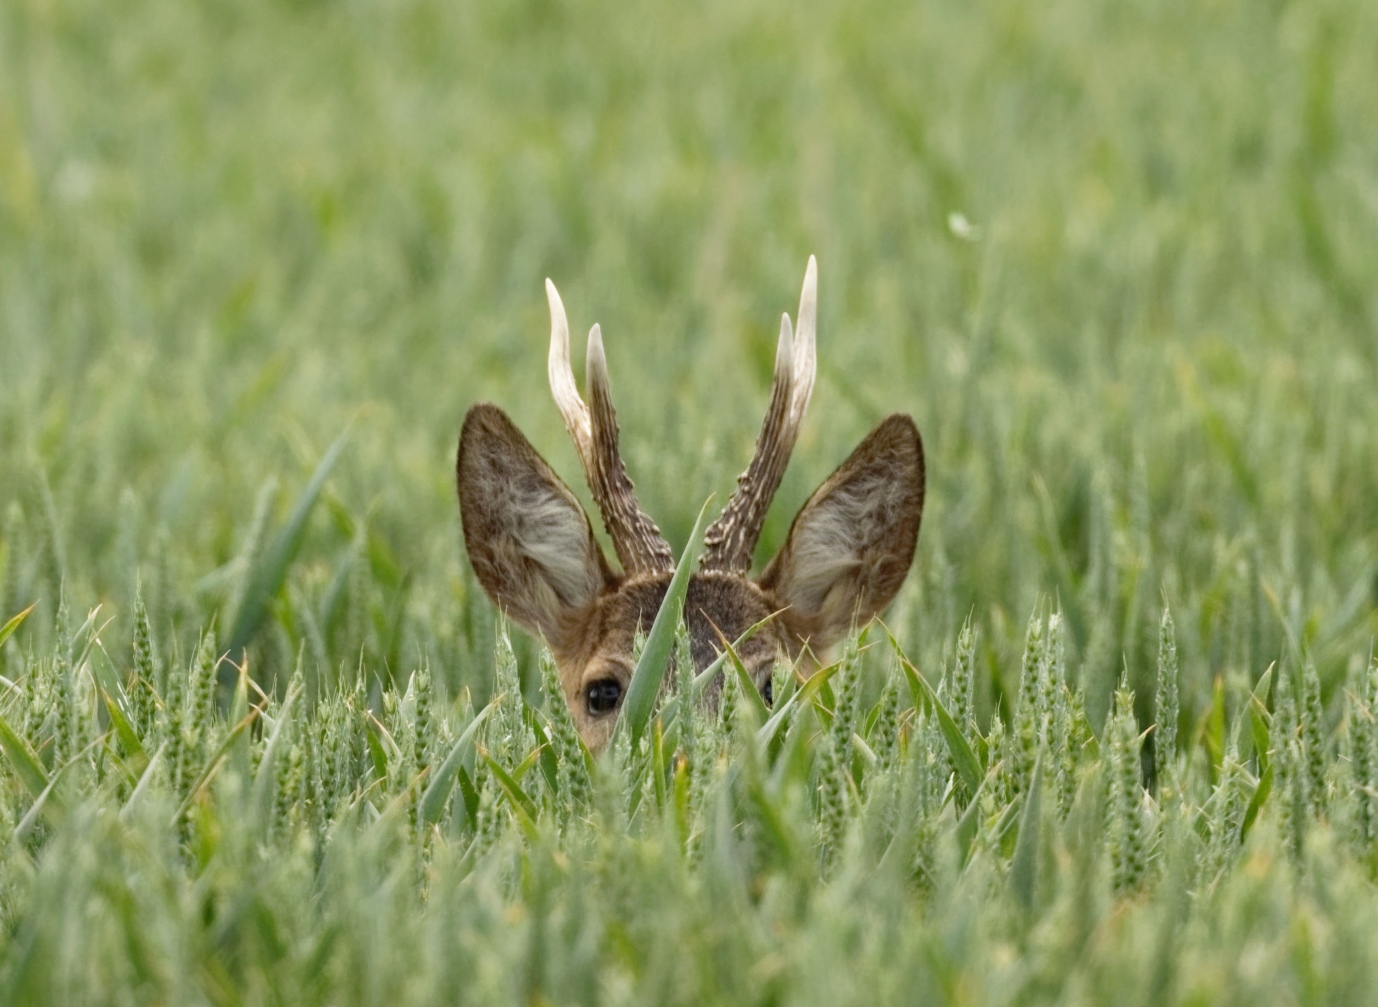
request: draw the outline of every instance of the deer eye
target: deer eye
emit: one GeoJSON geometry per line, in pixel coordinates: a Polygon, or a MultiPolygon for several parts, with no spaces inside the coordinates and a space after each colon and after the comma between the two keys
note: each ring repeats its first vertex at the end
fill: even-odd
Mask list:
{"type": "Polygon", "coordinates": [[[768,678],[765,682],[761,690],[764,701],[767,707],[773,708],[773,684],[772,680],[768,678]]]}
{"type": "Polygon", "coordinates": [[[616,709],[622,693],[622,687],[616,679],[610,678],[596,680],[585,688],[586,703],[589,713],[595,715],[601,715],[609,713],[616,709]]]}

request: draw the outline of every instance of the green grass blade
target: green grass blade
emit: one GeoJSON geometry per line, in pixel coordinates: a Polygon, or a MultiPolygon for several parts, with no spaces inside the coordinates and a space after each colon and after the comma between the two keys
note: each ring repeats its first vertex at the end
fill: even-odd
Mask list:
{"type": "Polygon", "coordinates": [[[3,716],[0,716],[0,744],[16,774],[29,792],[36,799],[46,791],[49,785],[48,775],[25,741],[13,730],[3,716]]]}
{"type": "Polygon", "coordinates": [[[629,732],[633,747],[639,742],[647,724],[666,672],[692,570],[700,553],[710,499],[701,508],[689,540],[682,553],[663,601],[653,623],[627,690],[615,731],[629,732]]]}
{"type": "Polygon", "coordinates": [[[276,713],[275,724],[263,752],[253,783],[252,807],[262,823],[268,820],[273,790],[276,783],[275,762],[284,732],[289,723],[293,706],[305,689],[303,680],[295,679],[276,713]]]}
{"type": "Polygon", "coordinates": [[[1260,774],[1266,772],[1270,762],[1269,753],[1271,730],[1271,716],[1265,706],[1271,689],[1272,665],[1264,673],[1255,687],[1246,706],[1250,732],[1259,766],[1260,774]]]}
{"type": "Polygon", "coordinates": [[[481,757],[506,797],[524,831],[532,839],[540,834],[536,821],[539,814],[535,804],[522,788],[501,765],[484,751],[481,757]]]}
{"type": "Polygon", "coordinates": [[[2,646],[36,608],[37,601],[11,618],[0,628],[0,646],[2,646]]]}
{"type": "Polygon", "coordinates": [[[532,750],[513,770],[511,774],[513,779],[520,783],[528,773],[538,766],[547,746],[538,743],[537,747],[532,750]]]}
{"type": "Polygon", "coordinates": [[[23,817],[15,827],[14,837],[21,840],[27,836],[40,815],[47,817],[47,810],[50,806],[60,812],[64,806],[55,793],[57,786],[69,768],[85,757],[93,750],[105,743],[106,737],[102,735],[93,740],[70,760],[56,769],[41,792],[36,795],[34,802],[23,817]]]}
{"type": "Polygon", "coordinates": [[[764,698],[757,689],[733,645],[715,625],[714,629],[728,659],[728,664],[736,676],[743,701],[754,711],[757,724],[763,724],[770,718],[770,710],[765,704],[764,698]]]}
{"type": "Polygon", "coordinates": [[[803,688],[794,690],[783,702],[779,702],[772,710],[768,719],[757,732],[757,743],[762,744],[767,744],[773,740],[781,725],[786,722],[791,712],[798,704],[800,697],[804,695],[803,688]]]}
{"type": "Polygon", "coordinates": [[[1217,675],[1214,680],[1212,691],[1212,701],[1204,723],[1203,741],[1213,768],[1213,777],[1218,778],[1225,752],[1227,700],[1223,676],[1217,675]]]}
{"type": "MultiPolygon", "coordinates": [[[[672,725],[680,712],[698,702],[704,691],[728,660],[728,653],[720,650],[715,659],[700,673],[695,674],[688,686],[677,695],[668,700],[661,709],[660,716],[667,728],[672,725]]],[[[733,643],[733,647],[739,647],[754,636],[758,631],[777,617],[779,613],[772,613],[746,629],[733,643]]]]}
{"type": "Polygon", "coordinates": [[[480,798],[472,778],[461,763],[454,772],[456,781],[455,785],[459,788],[461,798],[467,818],[471,826],[476,825],[480,798]]]}
{"type": "Polygon", "coordinates": [[[299,496],[285,525],[259,563],[248,575],[248,586],[233,625],[226,651],[235,663],[242,663],[242,653],[257,633],[268,614],[272,601],[282,588],[288,571],[304,540],[307,522],[329,475],[344,449],[349,435],[348,428],[334,442],[320,461],[308,484],[299,496]]]}
{"type": "Polygon", "coordinates": [[[439,821],[445,804],[467,751],[481,725],[496,708],[502,697],[498,696],[476,715],[452,747],[445,759],[435,770],[421,799],[419,809],[421,822],[428,825],[439,821]]]}
{"type": "Polygon", "coordinates": [[[171,821],[171,827],[175,827],[198,797],[210,784],[228,759],[233,746],[257,718],[259,710],[255,709],[234,725],[212,754],[179,806],[171,821]]]}
{"type": "Polygon", "coordinates": [[[166,744],[155,752],[145,768],[141,777],[119,812],[120,821],[127,823],[132,817],[133,811],[143,796],[152,785],[160,768],[166,749],[166,744]]]}
{"type": "Polygon", "coordinates": [[[120,704],[104,687],[98,686],[99,693],[110,719],[111,725],[126,753],[132,756],[145,756],[142,744],[120,704]]]}
{"type": "Polygon", "coordinates": [[[1257,785],[1247,807],[1241,827],[1240,841],[1247,837],[1271,792],[1274,778],[1274,767],[1269,763],[1261,774],[1257,785]]]}
{"type": "Polygon", "coordinates": [[[981,784],[972,794],[972,798],[957,824],[955,834],[962,862],[965,863],[970,853],[971,846],[976,836],[982,795],[988,782],[995,778],[998,764],[993,767],[981,784]]]}
{"type": "Polygon", "coordinates": [[[758,827],[760,838],[770,850],[774,862],[784,865],[792,865],[800,859],[792,834],[781,812],[781,806],[766,790],[758,778],[748,781],[747,789],[748,797],[755,812],[755,823],[758,827]]]}
{"type": "Polygon", "coordinates": [[[958,773],[970,793],[975,794],[982,781],[980,765],[961,731],[950,714],[939,700],[935,691],[920,672],[897,650],[901,664],[913,687],[917,686],[925,692],[939,721],[939,725],[958,773]]]}
{"type": "MultiPolygon", "coordinates": [[[[14,837],[21,841],[28,836],[38,818],[44,811],[54,790],[61,779],[66,766],[54,773],[49,783],[35,798],[33,803],[22,818],[16,825],[14,831],[14,837]]],[[[53,798],[52,803],[57,806],[57,801],[53,798]]]]}
{"type": "Polygon", "coordinates": [[[1031,781],[1020,817],[1019,830],[1010,870],[1010,883],[1016,897],[1026,912],[1033,910],[1037,869],[1037,855],[1040,836],[1042,783],[1042,753],[1036,759],[1031,781]]]}

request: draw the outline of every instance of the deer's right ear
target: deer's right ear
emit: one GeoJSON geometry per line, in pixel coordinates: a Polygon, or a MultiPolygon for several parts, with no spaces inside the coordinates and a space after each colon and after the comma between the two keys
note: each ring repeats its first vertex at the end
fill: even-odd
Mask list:
{"type": "Polygon", "coordinates": [[[567,617],[592,603],[615,579],[595,538],[590,523],[579,502],[500,408],[483,403],[472,406],[465,418],[457,458],[457,484],[466,549],[479,582],[495,604],[526,629],[543,634],[551,645],[559,649],[568,625],[567,617]]]}

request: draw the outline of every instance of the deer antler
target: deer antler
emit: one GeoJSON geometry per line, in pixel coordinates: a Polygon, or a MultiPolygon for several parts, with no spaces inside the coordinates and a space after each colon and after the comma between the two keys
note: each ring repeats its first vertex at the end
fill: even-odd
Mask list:
{"type": "Polygon", "coordinates": [[[586,384],[592,409],[580,397],[571,368],[569,328],[562,301],[552,281],[547,278],[546,285],[551,317],[551,342],[548,360],[548,375],[552,394],[580,457],[591,492],[600,511],[622,567],[627,574],[670,572],[674,566],[672,551],[649,516],[640,507],[620,455],[618,433],[600,327],[596,323],[590,331],[586,359],[586,384]]]}
{"type": "Polygon", "coordinates": [[[797,331],[792,329],[788,313],[782,316],[770,401],[751,464],[738,479],[738,486],[719,519],[706,531],[702,570],[747,573],[768,507],[782,479],[810,398],[816,375],[815,339],[817,294],[817,260],[810,255],[801,294],[797,331]]]}

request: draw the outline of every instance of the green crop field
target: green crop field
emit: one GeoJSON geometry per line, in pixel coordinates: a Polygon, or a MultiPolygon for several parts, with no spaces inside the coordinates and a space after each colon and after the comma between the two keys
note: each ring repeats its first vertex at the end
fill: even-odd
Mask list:
{"type": "MultiPolygon", "coordinates": [[[[1378,5],[1364,0],[917,0],[630,2],[375,0],[6,0],[0,27],[0,1004],[1358,1004],[1378,986],[1378,26],[1378,5]],[[608,753],[587,756],[537,643],[499,622],[463,556],[453,456],[467,406],[499,402],[586,502],[577,458],[546,387],[546,276],[558,282],[576,332],[601,322],[631,477],[677,553],[710,495],[723,502],[748,459],[766,405],[780,312],[793,312],[808,255],[819,256],[819,383],[757,555],[777,549],[799,504],[881,417],[909,411],[924,434],[929,491],[914,569],[894,606],[806,683],[779,667],[769,710],[726,661],[723,701],[710,709],[675,670],[650,718],[627,718],[608,753]]],[[[652,633],[641,666],[658,675],[678,641],[652,633]]]]}

